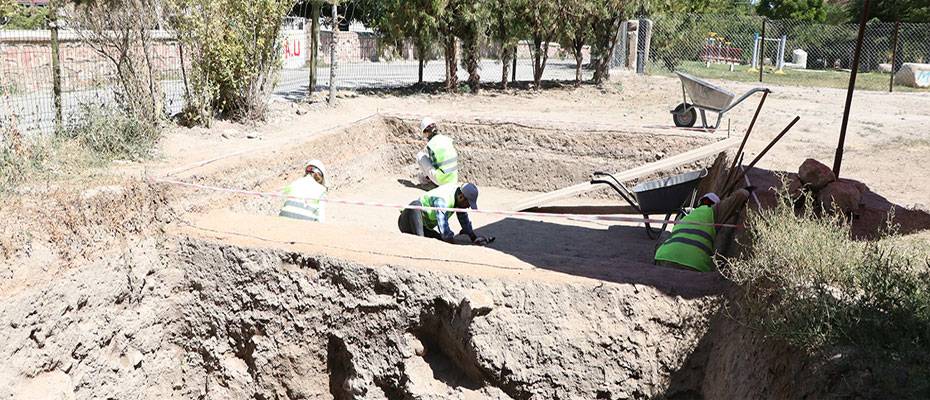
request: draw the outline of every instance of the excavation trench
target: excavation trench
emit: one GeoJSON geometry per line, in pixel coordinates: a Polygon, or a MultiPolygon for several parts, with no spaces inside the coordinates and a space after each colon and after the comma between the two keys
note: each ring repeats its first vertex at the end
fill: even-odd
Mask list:
{"type": "MultiPolygon", "coordinates": [[[[574,221],[474,216],[477,229],[500,237],[491,247],[454,246],[396,233],[397,210],[330,204],[328,223],[314,224],[275,217],[280,200],[222,193],[199,192],[176,196],[172,207],[179,216],[161,233],[129,241],[125,248],[2,300],[0,315],[0,356],[10,363],[0,371],[0,398],[70,398],[188,398],[281,399],[560,398],[638,399],[708,394],[704,364],[729,365],[746,357],[714,335],[734,332],[710,327],[724,283],[711,275],[655,268],[649,262],[654,244],[638,226],[610,226],[574,221]]],[[[482,207],[497,209],[528,195],[585,181],[593,170],[623,170],[710,142],[707,137],[571,131],[520,126],[445,123],[442,128],[457,141],[463,179],[480,184],[482,207]]],[[[403,183],[413,177],[413,155],[422,146],[409,121],[375,119],[339,132],[318,136],[295,148],[214,163],[182,178],[196,183],[273,192],[298,176],[302,160],[319,157],[329,164],[331,197],[405,204],[422,192],[403,183]]],[[[769,377],[752,375],[727,389],[728,393],[783,395],[769,377]]],[[[566,203],[615,204],[604,192],[566,203]]],[[[770,348],[767,344],[744,339],[748,354],[770,348]]]]}

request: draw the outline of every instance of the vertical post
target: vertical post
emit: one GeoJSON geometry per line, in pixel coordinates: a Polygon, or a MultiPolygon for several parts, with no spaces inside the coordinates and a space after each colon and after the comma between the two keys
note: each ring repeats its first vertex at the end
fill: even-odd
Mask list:
{"type": "Polygon", "coordinates": [[[329,98],[329,106],[335,106],[336,86],[336,80],[335,82],[337,64],[336,55],[338,24],[338,10],[336,1],[333,1],[331,10],[332,14],[332,36],[330,46],[330,65],[329,98]]]}
{"type": "Polygon", "coordinates": [[[752,59],[752,68],[755,69],[758,67],[759,43],[759,35],[758,33],[754,33],[754,43],[752,59]]]}
{"type": "Polygon", "coordinates": [[[641,17],[638,21],[637,34],[637,48],[636,71],[637,74],[645,74],[645,67],[646,59],[645,61],[646,49],[646,19],[641,17]]]}
{"type": "Polygon", "coordinates": [[[864,0],[860,18],[859,29],[854,54],[853,61],[843,116],[839,140],[834,161],[833,171],[838,179],[840,174],[843,155],[848,122],[852,99],[854,92],[856,79],[860,61],[860,56],[869,9],[869,0],[864,0]]]}
{"type": "Polygon", "coordinates": [[[889,84],[889,92],[893,92],[895,74],[897,67],[897,43],[899,31],[900,22],[900,18],[896,18],[896,22],[895,22],[892,40],[892,51],[890,75],[889,84]]]}
{"type": "Polygon", "coordinates": [[[55,114],[55,126],[56,134],[62,133],[62,106],[61,83],[61,73],[59,41],[58,16],[58,0],[53,0],[49,2],[48,23],[50,29],[51,55],[53,90],[55,114]]]}
{"type": "Polygon", "coordinates": [[[761,33],[760,42],[759,49],[760,47],[759,56],[759,83],[763,82],[764,60],[765,38],[766,19],[764,16],[762,19],[762,26],[761,33]]]}
{"type": "Polygon", "coordinates": [[[310,40],[311,44],[310,53],[311,58],[310,63],[308,90],[308,102],[311,98],[311,96],[314,92],[318,79],[319,52],[320,36],[320,18],[322,5],[315,0],[311,0],[310,4],[311,10],[310,14],[311,22],[311,35],[310,40]]]}

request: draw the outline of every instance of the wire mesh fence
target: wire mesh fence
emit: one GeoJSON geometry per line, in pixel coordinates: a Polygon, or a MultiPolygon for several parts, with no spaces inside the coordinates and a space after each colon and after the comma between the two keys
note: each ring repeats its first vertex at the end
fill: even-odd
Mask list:
{"type": "MultiPolygon", "coordinates": [[[[643,53],[648,73],[659,74],[681,71],[705,78],[751,82],[761,79],[766,83],[841,88],[847,85],[857,31],[856,25],[830,25],[788,20],[768,20],[755,16],[677,14],[650,17],[649,34],[640,37],[636,23],[625,23],[611,65],[633,67],[637,53],[643,53]]],[[[62,128],[81,121],[84,106],[114,106],[120,91],[115,62],[89,44],[80,31],[62,29],[54,41],[52,30],[6,30],[0,20],[0,117],[14,118],[19,130],[25,133],[55,131],[59,113],[62,128]],[[58,63],[53,62],[53,41],[58,44],[58,63]],[[54,76],[60,77],[59,91],[55,89],[54,76]]],[[[393,43],[358,23],[341,23],[334,31],[331,21],[321,12],[317,20],[320,31],[316,46],[318,54],[314,90],[328,90],[332,71],[336,90],[372,90],[402,87],[422,82],[436,84],[446,81],[446,64],[439,44],[430,49],[422,61],[410,43],[393,43]]],[[[892,76],[905,63],[930,63],[930,24],[871,22],[866,28],[857,86],[862,89],[889,90],[892,76]]],[[[303,102],[310,88],[313,41],[313,9],[303,9],[284,19],[280,36],[281,66],[271,95],[303,102]]],[[[184,50],[171,31],[152,31],[151,64],[163,101],[165,115],[171,116],[182,110],[191,60],[183,58],[184,50]]],[[[530,42],[522,41],[505,61],[500,59],[501,48],[491,41],[483,43],[477,69],[482,83],[502,82],[505,71],[510,81],[533,81],[533,60],[530,42]]],[[[574,55],[552,42],[548,49],[543,81],[575,81],[577,64],[574,55]]],[[[592,79],[590,48],[583,49],[580,76],[583,81],[592,79]]],[[[461,85],[468,79],[467,69],[460,63],[456,74],[461,85]]]]}
{"type": "MultiPolygon", "coordinates": [[[[110,59],[96,46],[89,45],[87,36],[75,30],[60,30],[56,35],[50,30],[7,30],[0,24],[0,117],[14,122],[18,130],[24,133],[50,133],[58,129],[68,129],[81,121],[86,107],[111,107],[116,105],[119,79],[116,69],[116,60],[110,59]],[[54,83],[57,76],[60,83],[58,88],[54,83]],[[57,62],[54,51],[57,46],[57,62]]],[[[150,60],[154,81],[158,82],[165,114],[170,116],[180,111],[183,105],[184,84],[180,49],[173,33],[155,30],[151,33],[150,60]]]]}
{"type": "MultiPolygon", "coordinates": [[[[832,25],[792,20],[767,20],[759,16],[683,15],[662,15],[653,18],[649,71],[653,73],[686,72],[700,77],[740,81],[759,81],[790,85],[845,88],[848,84],[849,70],[852,66],[858,28],[856,24],[832,25]]],[[[861,52],[857,88],[869,90],[890,90],[894,74],[899,71],[904,63],[930,63],[930,24],[908,23],[899,24],[873,21],[867,24],[861,52]]],[[[895,83],[894,89],[908,89],[895,83]]]]}

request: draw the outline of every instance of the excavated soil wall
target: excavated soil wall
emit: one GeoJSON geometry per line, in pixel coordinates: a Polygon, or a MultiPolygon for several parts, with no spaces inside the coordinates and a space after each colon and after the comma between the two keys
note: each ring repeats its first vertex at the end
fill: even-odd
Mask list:
{"type": "MultiPolygon", "coordinates": [[[[754,397],[780,398],[783,381],[764,374],[774,356],[752,364],[755,355],[776,352],[769,343],[747,340],[721,346],[743,330],[715,320],[718,293],[683,298],[649,285],[584,279],[567,280],[535,279],[532,272],[497,278],[408,267],[401,264],[367,265],[327,256],[261,246],[243,246],[176,234],[165,223],[183,224],[184,217],[154,219],[138,234],[121,234],[110,249],[102,249],[57,274],[0,294],[0,399],[129,398],[284,399],[418,399],[479,398],[518,399],[579,398],[609,399],[754,397]],[[727,381],[718,371],[744,372],[737,381],[727,381]]],[[[450,123],[443,126],[456,140],[463,159],[463,178],[490,185],[527,190],[548,190],[583,180],[595,169],[620,170],[662,157],[655,152],[682,150],[710,141],[701,137],[643,136],[605,132],[564,132],[511,125],[493,127],[450,123]]],[[[363,183],[369,174],[411,173],[412,154],[423,145],[406,122],[381,118],[273,155],[261,155],[194,174],[190,181],[234,187],[270,189],[294,177],[293,167],[312,154],[326,154],[331,166],[332,187],[338,192],[363,183]]],[[[174,199],[171,206],[156,201],[151,215],[166,215],[208,209],[229,195],[199,194],[174,199]]],[[[110,190],[94,195],[113,199],[108,210],[117,215],[140,201],[127,201],[127,196],[147,196],[143,191],[110,190]]],[[[56,212],[87,219],[86,202],[76,202],[56,212]]],[[[787,363],[785,374],[799,371],[798,363],[787,363]]],[[[249,199],[239,204],[245,208],[263,201],[249,199]]],[[[92,232],[80,240],[90,240],[102,233],[92,232]]],[[[18,254],[16,260],[30,260],[30,254],[18,254]]]]}

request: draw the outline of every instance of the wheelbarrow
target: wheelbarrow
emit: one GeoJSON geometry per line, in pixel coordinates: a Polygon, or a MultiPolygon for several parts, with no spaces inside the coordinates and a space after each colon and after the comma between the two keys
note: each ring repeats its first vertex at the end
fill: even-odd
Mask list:
{"type": "Polygon", "coordinates": [[[694,204],[697,193],[697,187],[700,182],[708,173],[706,169],[694,171],[669,177],[645,182],[637,185],[631,190],[611,174],[603,172],[594,172],[590,184],[606,184],[615,190],[622,198],[647,219],[652,215],[665,215],[665,221],[661,228],[653,228],[647,221],[645,225],[647,236],[651,239],[657,239],[667,227],[669,219],[675,214],[675,220],[686,214],[686,208],[690,208],[694,204]]]}
{"type": "Polygon", "coordinates": [[[704,80],[682,72],[676,72],[681,81],[682,86],[683,102],[678,105],[671,111],[675,127],[693,127],[697,120],[697,112],[699,110],[703,129],[708,130],[714,130],[718,128],[725,113],[731,110],[750,96],[758,92],[771,92],[768,88],[757,87],[750,90],[734,100],[735,95],[729,91],[704,80]],[[718,113],[716,124],[711,126],[707,125],[706,110],[718,113]]]}

